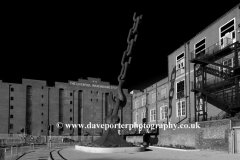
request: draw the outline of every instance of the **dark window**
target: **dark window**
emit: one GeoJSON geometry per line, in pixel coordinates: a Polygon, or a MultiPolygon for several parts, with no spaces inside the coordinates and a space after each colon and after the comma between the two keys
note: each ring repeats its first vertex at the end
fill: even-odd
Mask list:
{"type": "Polygon", "coordinates": [[[44,96],[45,95],[42,95],[42,99],[44,96]]]}
{"type": "Polygon", "coordinates": [[[70,109],[70,112],[72,112],[72,109],[70,109]]]}
{"type": "Polygon", "coordinates": [[[72,101],[70,101],[70,104],[72,104],[72,101]]]}
{"type": "Polygon", "coordinates": [[[184,81],[180,81],[182,82],[178,82],[177,85],[177,99],[184,98],[184,81]]]}
{"type": "Polygon", "coordinates": [[[92,94],[92,91],[91,92],[92,94]]]}
{"type": "Polygon", "coordinates": [[[92,99],[91,100],[92,102],[92,99]]]}
{"type": "Polygon", "coordinates": [[[13,115],[10,115],[10,118],[13,118],[13,115]]]}
{"type": "Polygon", "coordinates": [[[182,58],[184,57],[184,53],[183,53],[178,56],[177,57],[177,61],[182,58]]]}
{"type": "Polygon", "coordinates": [[[43,132],[43,130],[40,131],[43,132]]]}
{"type": "Polygon", "coordinates": [[[10,106],[11,109],[13,109],[13,106],[10,106]]]}
{"type": "Polygon", "coordinates": [[[72,121],[72,117],[70,117],[70,121],[72,121]]]}
{"type": "Polygon", "coordinates": [[[10,124],[10,129],[13,129],[13,124],[10,124]]]}
{"type": "Polygon", "coordinates": [[[43,124],[43,121],[41,121],[41,124],[43,124]]]}
{"type": "Polygon", "coordinates": [[[43,114],[44,113],[40,114],[43,115],[43,114]]]}
{"type": "Polygon", "coordinates": [[[41,106],[44,106],[44,104],[41,104],[41,106]]]}
{"type": "Polygon", "coordinates": [[[44,89],[43,85],[42,88],[43,89],[44,89]]]}
{"type": "Polygon", "coordinates": [[[14,90],[14,88],[11,88],[11,92],[15,91],[14,90]]]}
{"type": "Polygon", "coordinates": [[[11,100],[14,100],[14,97],[11,97],[11,100]]]}
{"type": "Polygon", "coordinates": [[[70,96],[72,96],[72,93],[70,93],[70,96]]]}

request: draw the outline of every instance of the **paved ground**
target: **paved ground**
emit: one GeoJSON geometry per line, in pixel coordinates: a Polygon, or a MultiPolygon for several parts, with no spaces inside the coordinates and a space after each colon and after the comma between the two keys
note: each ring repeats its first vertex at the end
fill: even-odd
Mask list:
{"type": "Polygon", "coordinates": [[[20,158],[18,159],[21,160],[36,160],[41,157],[44,158],[48,159],[47,158],[49,157],[50,153],[50,151],[54,150],[53,149],[41,148],[43,149],[39,149],[32,152],[28,153],[24,155],[20,158]]]}
{"type": "MultiPolygon", "coordinates": [[[[63,149],[59,152],[65,159],[70,160],[236,160],[240,159],[240,154],[231,154],[222,152],[212,151],[182,151],[170,150],[155,148],[149,148],[149,150],[144,152],[130,153],[116,153],[100,154],[86,153],[75,150],[73,146],[68,148],[63,149]]],[[[56,157],[59,158],[61,157],[56,157]]]]}

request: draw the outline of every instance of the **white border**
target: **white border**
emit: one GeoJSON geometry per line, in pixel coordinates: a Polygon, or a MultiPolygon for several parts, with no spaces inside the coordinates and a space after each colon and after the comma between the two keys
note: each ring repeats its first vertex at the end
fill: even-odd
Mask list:
{"type": "MultiPolygon", "coordinates": [[[[178,99],[177,96],[177,84],[182,81],[184,81],[184,95],[185,93],[185,84],[186,86],[185,82],[185,78],[177,82],[176,83],[176,99],[178,99]]],[[[182,98],[181,97],[181,99],[182,99],[182,98]]]]}
{"type": "Polygon", "coordinates": [[[203,40],[204,38],[205,40],[205,44],[204,42],[205,48],[203,49],[206,49],[206,37],[203,38],[194,44],[194,54],[196,57],[196,51],[195,53],[196,48],[196,44],[203,40]]]}

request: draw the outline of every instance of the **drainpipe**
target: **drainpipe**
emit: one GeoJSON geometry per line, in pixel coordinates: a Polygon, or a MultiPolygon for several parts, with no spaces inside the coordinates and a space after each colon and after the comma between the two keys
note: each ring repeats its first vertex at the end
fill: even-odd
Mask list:
{"type": "MultiPolygon", "coordinates": [[[[74,123],[74,93],[75,91],[73,89],[73,125],[74,123]]],[[[74,126],[73,128],[73,137],[74,135],[74,126]]]]}
{"type": "Polygon", "coordinates": [[[156,124],[158,124],[158,110],[157,103],[158,105],[157,92],[157,82],[156,84],[156,124]]]}
{"type": "MultiPolygon", "coordinates": [[[[48,123],[47,127],[51,126],[50,125],[50,112],[49,114],[50,110],[50,106],[49,108],[50,104],[49,106],[49,99],[50,95],[49,94],[50,92],[50,88],[48,88],[48,123]]],[[[48,129],[50,128],[46,129],[48,130],[47,134],[48,132],[48,137],[49,135],[49,130],[48,129]]]]}
{"type": "Polygon", "coordinates": [[[190,84],[191,86],[190,79],[190,73],[191,75],[190,70],[190,42],[187,42],[188,48],[188,69],[189,79],[188,77],[189,83],[188,82],[189,86],[189,100],[188,98],[189,102],[189,122],[191,122],[191,101],[190,94],[191,96],[190,91],[190,84]]]}
{"type": "Polygon", "coordinates": [[[10,134],[10,111],[11,103],[10,105],[11,101],[11,85],[9,85],[9,104],[8,117],[8,134],[10,134]]]}

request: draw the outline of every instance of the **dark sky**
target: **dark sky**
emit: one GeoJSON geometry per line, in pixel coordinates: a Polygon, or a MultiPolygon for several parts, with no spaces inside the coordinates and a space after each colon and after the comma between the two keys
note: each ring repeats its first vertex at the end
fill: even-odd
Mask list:
{"type": "Polygon", "coordinates": [[[95,77],[100,78],[104,81],[108,81],[113,85],[118,85],[117,78],[121,69],[121,61],[123,53],[127,48],[127,38],[129,30],[133,24],[133,13],[142,14],[143,18],[138,30],[138,37],[137,42],[133,49],[133,55],[124,88],[133,89],[142,89],[147,87],[167,76],[168,71],[167,66],[168,61],[167,56],[194,36],[212,22],[218,18],[236,5],[236,2],[220,3],[204,3],[201,1],[192,3],[182,2],[177,3],[170,1],[164,4],[159,3],[140,4],[136,5],[107,3],[91,4],[54,4],[48,5],[44,4],[20,5],[22,6],[14,5],[6,6],[6,12],[3,14],[2,25],[1,65],[1,70],[0,79],[6,82],[10,82],[21,83],[21,78],[44,80],[52,87],[55,81],[60,82],[76,81],[80,78],[95,77]]]}

